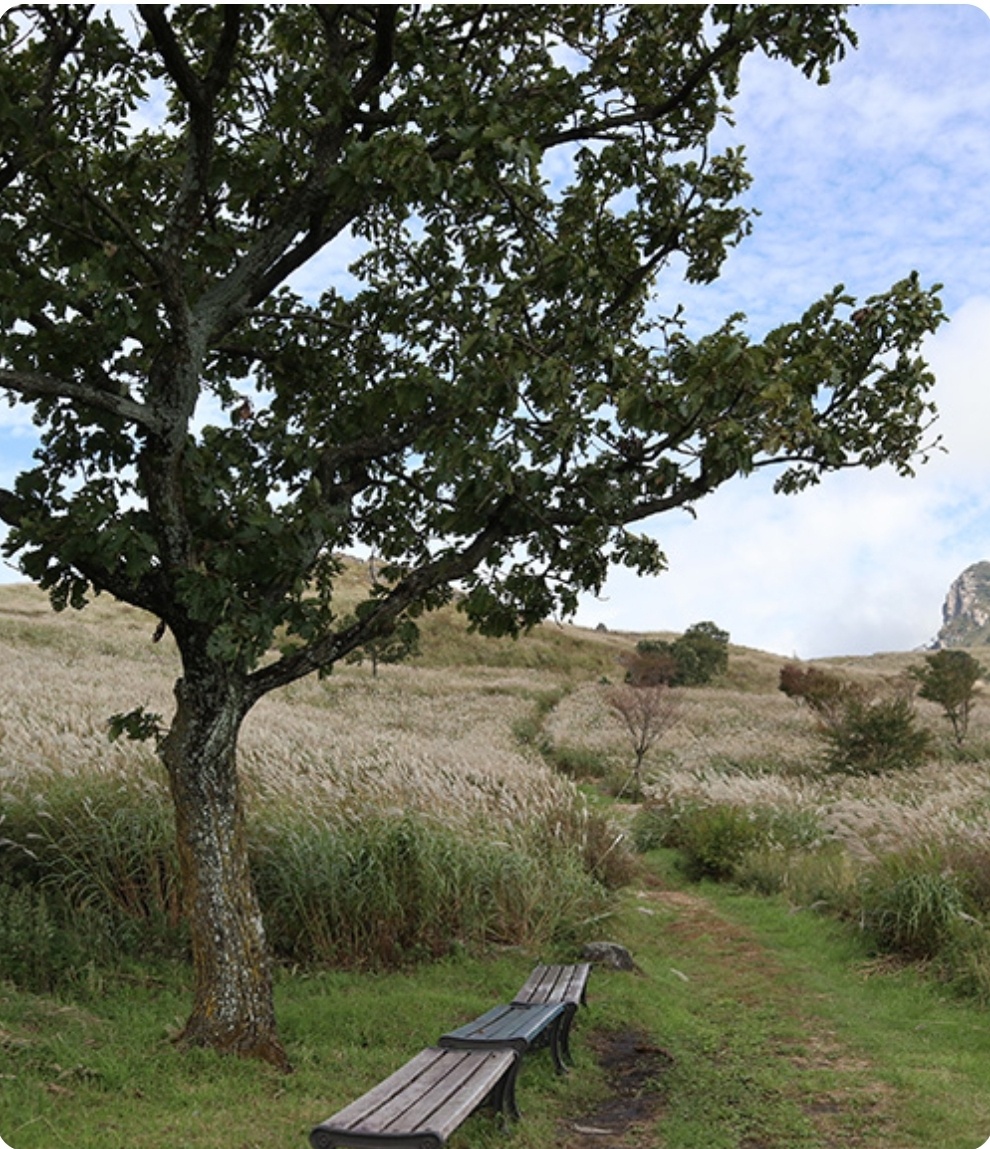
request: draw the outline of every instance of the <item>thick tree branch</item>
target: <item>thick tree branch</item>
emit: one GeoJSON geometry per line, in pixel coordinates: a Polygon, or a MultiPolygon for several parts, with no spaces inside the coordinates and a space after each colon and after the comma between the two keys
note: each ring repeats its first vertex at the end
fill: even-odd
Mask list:
{"type": "Polygon", "coordinates": [[[398,8],[390,5],[378,5],[375,10],[375,44],[372,56],[368,66],[364,73],[354,86],[352,93],[352,101],[359,107],[374,96],[377,104],[377,91],[390,70],[394,61],[394,42],[398,8]]]}
{"type": "MultiPolygon", "coordinates": [[[[209,190],[209,179],[215,144],[216,121],[215,110],[216,97],[228,81],[235,57],[241,29],[241,9],[237,6],[225,6],[223,26],[218,45],[204,80],[200,78],[185,55],[162,5],[139,5],[138,9],[147,27],[165,67],[187,105],[189,120],[189,144],[188,159],[179,190],[170,212],[162,248],[170,262],[181,262],[189,239],[201,222],[209,190]]],[[[165,278],[173,314],[182,306],[178,274],[165,278]]]]}
{"type": "Polygon", "coordinates": [[[0,387],[10,390],[29,400],[45,398],[59,398],[74,402],[118,416],[126,422],[156,434],[162,432],[163,426],[149,407],[121,394],[101,390],[69,380],[59,379],[45,373],[0,369],[0,387]]]}
{"type": "MultiPolygon", "coordinates": [[[[394,63],[394,47],[398,8],[382,4],[374,9],[374,43],[370,60],[363,74],[356,80],[349,95],[347,108],[317,134],[309,174],[302,184],[287,195],[278,216],[241,260],[235,270],[203,297],[197,311],[220,337],[232,330],[248,310],[264,301],[275,289],[357,219],[368,206],[368,193],[355,195],[350,202],[334,204],[327,184],[347,137],[357,124],[363,124],[362,138],[367,139],[382,125],[361,106],[367,104],[377,110],[378,94],[394,63]]],[[[339,50],[340,19],[317,4],[315,8],[328,41],[331,56],[339,50]]]]}
{"type": "Polygon", "coordinates": [[[189,107],[198,111],[205,111],[207,107],[207,94],[191,64],[184,54],[166,15],[165,5],[138,4],[137,8],[151,35],[157,50],[170,76],[189,107]]]}
{"type": "Polygon", "coordinates": [[[224,22],[219,43],[210,64],[204,83],[204,91],[211,103],[227,84],[236,56],[241,32],[243,9],[238,5],[225,5],[223,8],[224,22]]]}
{"type": "Polygon", "coordinates": [[[256,671],[249,676],[246,696],[250,705],[273,690],[289,684],[320,669],[331,666],[352,651],[388,631],[408,608],[423,599],[429,592],[446,586],[470,574],[489,556],[493,548],[506,536],[502,518],[513,500],[507,496],[495,508],[487,524],[473,539],[458,550],[447,553],[413,571],[399,582],[368,614],[343,630],[328,635],[256,671]]]}

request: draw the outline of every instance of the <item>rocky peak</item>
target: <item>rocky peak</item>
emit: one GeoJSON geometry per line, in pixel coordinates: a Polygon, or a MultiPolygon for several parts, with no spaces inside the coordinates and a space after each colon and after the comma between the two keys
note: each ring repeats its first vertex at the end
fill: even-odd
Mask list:
{"type": "Polygon", "coordinates": [[[943,624],[938,634],[936,643],[937,647],[963,647],[983,645],[990,645],[990,561],[980,561],[967,568],[951,585],[942,608],[943,624]]]}

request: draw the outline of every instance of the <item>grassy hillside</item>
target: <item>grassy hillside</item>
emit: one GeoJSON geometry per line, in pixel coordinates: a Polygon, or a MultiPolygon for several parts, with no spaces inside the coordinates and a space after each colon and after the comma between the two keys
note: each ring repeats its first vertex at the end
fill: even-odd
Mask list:
{"type": "MultiPolygon", "coordinates": [[[[188,1004],[167,792],[151,747],[106,739],[107,716],[140,705],[168,715],[178,663],[169,639],[152,643],[156,621],[101,597],[83,612],[55,615],[33,587],[0,586],[0,839],[0,1134],[15,1149],[59,1145],[69,1127],[77,1149],[178,1145],[216,1149],[304,1145],[307,1129],[443,1032],[513,992],[537,957],[572,958],[582,942],[608,935],[633,947],[642,975],[596,974],[591,1008],[577,1029],[578,1070],[559,1081],[540,1060],[524,1072],[518,1149],[588,1149],[607,1127],[611,1147],[783,1149],[974,1147],[986,1138],[984,1007],[990,999],[990,706],[981,698],[963,752],[953,747],[938,707],[918,702],[916,720],[933,734],[930,752],[920,765],[875,776],[826,772],[814,717],[777,689],[783,658],[733,646],[727,675],[708,687],[679,690],[679,715],[648,756],[644,803],[623,800],[632,762],[628,736],[607,706],[604,683],[621,681],[620,657],[641,637],[548,624],[515,642],[478,639],[450,609],[424,621],[421,657],[393,667],[341,666],[326,681],[307,680],[263,701],[248,718],[240,747],[257,877],[281,968],[278,1011],[297,1072],[288,1082],[261,1068],[176,1053],[166,1040],[188,1004]],[[616,1116],[618,1049],[636,1070],[635,1098],[616,1116]]],[[[851,679],[883,687],[921,656],[897,653],[822,663],[851,679]]],[[[504,1134],[480,1117],[451,1148],[495,1149],[504,1134]]],[[[346,593],[361,596],[367,572],[352,567],[346,593]]]]}

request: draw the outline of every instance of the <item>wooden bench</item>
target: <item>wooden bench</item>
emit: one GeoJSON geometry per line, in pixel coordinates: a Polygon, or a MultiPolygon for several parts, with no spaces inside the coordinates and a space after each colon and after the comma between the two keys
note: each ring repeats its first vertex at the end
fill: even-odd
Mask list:
{"type": "Polygon", "coordinates": [[[523,1054],[543,1043],[549,1044],[557,1072],[566,1072],[566,1061],[570,1061],[569,1030],[578,1006],[584,1003],[590,964],[537,966],[511,1004],[494,1007],[481,1017],[442,1036],[437,1046],[423,1051],[396,1072],[310,1132],[312,1149],[442,1149],[450,1135],[478,1109],[488,1104],[501,1114],[519,1118],[514,1088],[523,1054]]]}
{"type": "Polygon", "coordinates": [[[355,1149],[441,1149],[450,1135],[472,1114],[487,1103],[501,1113],[516,1116],[515,1083],[520,1053],[514,1048],[457,1048],[435,1047],[421,1052],[398,1071],[312,1130],[309,1137],[313,1149],[348,1147],[355,1149]]]}
{"type": "Polygon", "coordinates": [[[586,1004],[586,988],[591,969],[591,963],[580,963],[572,965],[537,965],[514,999],[513,1004],[531,1006],[560,1002],[567,1008],[561,1020],[558,1036],[559,1048],[565,1061],[573,1065],[569,1042],[571,1026],[579,1005],[586,1004]]]}
{"type": "Polygon", "coordinates": [[[557,1073],[566,1073],[566,1066],[561,1055],[561,1037],[564,1023],[570,1008],[567,1002],[558,1001],[545,1003],[517,1003],[496,1006],[475,1020],[443,1035],[437,1044],[446,1048],[507,1048],[516,1050],[521,1056],[531,1049],[549,1045],[557,1073]]]}

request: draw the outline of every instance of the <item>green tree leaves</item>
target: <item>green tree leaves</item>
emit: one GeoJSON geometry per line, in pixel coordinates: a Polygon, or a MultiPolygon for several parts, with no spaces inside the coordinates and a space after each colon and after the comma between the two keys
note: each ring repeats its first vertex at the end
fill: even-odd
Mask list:
{"type": "Polygon", "coordinates": [[[738,315],[702,339],[687,339],[678,313],[660,315],[650,299],[659,276],[710,283],[750,228],[744,151],[710,146],[749,52],[779,56],[821,82],[855,39],[840,9],[828,6],[435,8],[179,6],[121,16],[72,6],[30,9],[6,24],[0,89],[20,96],[0,105],[4,222],[0,230],[0,383],[14,401],[33,404],[44,436],[36,470],[3,498],[8,550],[67,601],[81,601],[87,587],[111,590],[167,619],[173,632],[249,669],[282,630],[313,645],[307,660],[295,654],[284,675],[345,655],[455,577],[474,623],[500,634],[575,605],[579,593],[601,589],[610,561],[653,572],[664,562],[658,547],[628,529],[649,516],[692,504],[733,476],[775,466],[781,491],[798,490],[838,467],[891,465],[908,474],[928,440],[931,378],[916,349],[941,320],[937,296],[914,275],[860,305],[839,288],[757,344],[738,315]],[[331,604],[334,554],[363,544],[405,572],[355,625],[337,620],[331,604]],[[302,298],[295,276],[318,256],[322,290],[302,298]]]}
{"type": "MultiPolygon", "coordinates": [[[[0,391],[31,408],[41,436],[33,465],[0,494],[0,516],[11,528],[2,548],[63,607],[103,590],[155,614],[175,637],[183,663],[175,716],[159,747],[172,787],[197,968],[196,1004],[184,1037],[286,1063],[276,1035],[258,908],[251,892],[236,774],[236,739],[243,716],[263,694],[409,630],[409,619],[458,593],[475,627],[509,635],[600,590],[611,562],[654,573],[664,565],[659,546],[629,529],[647,517],[691,504],[738,474],[785,465],[778,487],[796,491],[832,469],[890,463],[906,474],[927,440],[931,378],[916,350],[941,319],[937,296],[912,276],[860,307],[838,290],[756,345],[736,315],[707,337],[689,341],[679,312],[659,314],[652,290],[661,275],[709,284],[749,229],[744,153],[712,145],[749,53],[765,52],[822,81],[854,39],[841,6],[539,5],[182,5],[162,7],[22,6],[0,18],[0,391]],[[383,558],[382,584],[351,614],[334,609],[338,553],[361,545],[383,558]]],[[[157,719],[135,710],[116,719],[117,733],[157,734],[157,719]]]]}

